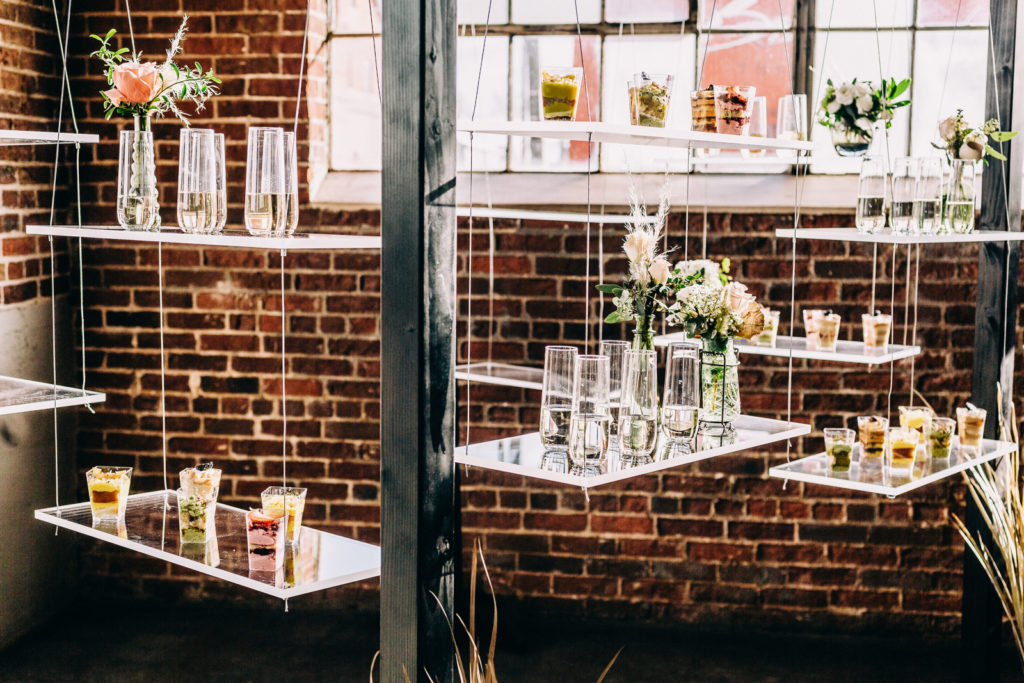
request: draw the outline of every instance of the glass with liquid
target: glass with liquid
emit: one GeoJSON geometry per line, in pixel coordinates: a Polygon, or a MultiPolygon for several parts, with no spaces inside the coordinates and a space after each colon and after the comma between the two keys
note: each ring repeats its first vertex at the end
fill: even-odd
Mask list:
{"type": "Polygon", "coordinates": [[[121,131],[120,138],[116,212],[119,223],[124,229],[150,231],[159,229],[159,213],[158,192],[155,180],[154,165],[154,139],[151,131],[138,131],[129,129],[121,131]]]}
{"type": "Polygon", "coordinates": [[[858,182],[858,192],[856,212],[856,228],[863,233],[874,233],[884,228],[886,220],[885,211],[885,196],[886,170],[883,158],[865,157],[862,161],[862,165],[858,182]]]}
{"type": "Polygon", "coordinates": [[[227,214],[227,196],[226,173],[225,140],[224,134],[217,132],[214,136],[215,187],[215,210],[213,232],[219,234],[226,224],[227,214]]]}
{"type": "Polygon", "coordinates": [[[912,232],[919,234],[933,234],[937,232],[941,221],[941,212],[943,185],[943,163],[941,158],[935,157],[927,157],[920,160],[919,170],[915,190],[912,224],[912,232]]]}
{"type": "MultiPolygon", "coordinates": [[[[805,94],[791,94],[779,98],[777,115],[776,134],[777,139],[801,141],[807,140],[807,100],[805,94]]],[[[781,150],[776,151],[779,157],[796,157],[796,150],[781,150]]]]}
{"type": "Polygon", "coordinates": [[[970,161],[953,160],[948,183],[946,187],[945,221],[947,230],[957,234],[966,234],[974,231],[975,209],[975,163],[970,161]]]}
{"type": "Polygon", "coordinates": [[[612,444],[617,444],[619,412],[622,389],[623,366],[625,353],[630,347],[629,342],[617,340],[605,340],[600,343],[599,354],[609,358],[609,386],[610,416],[609,433],[612,444]]]}
{"type": "Polygon", "coordinates": [[[657,398],[657,352],[652,350],[627,350],[624,355],[622,378],[622,393],[618,427],[620,451],[623,457],[638,458],[648,458],[655,447],[657,436],[658,403],[657,398]]]}
{"type": "Polygon", "coordinates": [[[914,203],[919,170],[919,161],[911,157],[898,157],[895,162],[892,175],[892,201],[890,213],[890,226],[894,234],[906,235],[916,231],[913,221],[914,203]]]}
{"type": "Polygon", "coordinates": [[[178,226],[184,232],[194,234],[209,234],[214,232],[216,223],[216,170],[215,137],[214,131],[210,129],[184,128],[179,133],[179,153],[177,207],[178,226]]]}
{"type": "Polygon", "coordinates": [[[603,463],[607,453],[609,442],[608,432],[610,419],[609,400],[609,360],[607,356],[595,355],[579,355],[577,359],[573,385],[573,408],[570,425],[569,448],[569,459],[575,467],[597,466],[603,463]]]}
{"type": "Polygon", "coordinates": [[[249,127],[248,141],[244,214],[245,226],[249,233],[255,236],[279,235],[283,233],[286,221],[284,146],[284,133],[283,128],[249,127]]]}
{"type": "Polygon", "coordinates": [[[290,236],[294,234],[297,228],[299,218],[298,165],[297,146],[294,132],[284,132],[284,139],[285,198],[286,203],[283,235],[290,236]]]}
{"type": "MultiPolygon", "coordinates": [[[[748,135],[752,137],[759,137],[764,138],[768,136],[766,102],[766,97],[762,96],[757,96],[752,98],[751,107],[751,115],[748,135]]],[[[760,158],[765,156],[768,151],[764,149],[741,149],[741,155],[746,158],[760,158]]]]}
{"type": "Polygon", "coordinates": [[[576,347],[566,346],[546,346],[545,351],[545,360],[543,376],[539,432],[545,451],[566,452],[569,447],[569,438],[570,424],[573,411],[573,387],[575,368],[578,353],[576,347]]]}
{"type": "Polygon", "coordinates": [[[667,351],[665,381],[662,410],[662,429],[672,443],[681,443],[691,447],[697,432],[699,416],[700,396],[700,359],[701,343],[695,340],[670,343],[667,351]]]}

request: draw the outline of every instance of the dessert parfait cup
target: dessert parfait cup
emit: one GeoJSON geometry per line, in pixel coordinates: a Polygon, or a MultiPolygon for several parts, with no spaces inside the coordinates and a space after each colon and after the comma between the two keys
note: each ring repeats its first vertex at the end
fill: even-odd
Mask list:
{"type": "Polygon", "coordinates": [[[249,510],[246,514],[246,521],[248,556],[248,563],[250,572],[275,572],[283,567],[286,541],[284,517],[272,515],[259,508],[249,510]]]}
{"type": "Polygon", "coordinates": [[[90,500],[93,522],[104,520],[123,520],[125,515],[133,467],[101,466],[95,466],[86,472],[87,484],[90,500]]]}
{"type": "Polygon", "coordinates": [[[287,507],[287,539],[289,543],[298,543],[301,533],[301,525],[307,488],[294,487],[269,487],[261,493],[263,510],[271,515],[280,516],[284,514],[285,507],[287,507]]]}
{"type": "Polygon", "coordinates": [[[940,417],[933,417],[925,433],[925,445],[927,456],[934,460],[945,460],[949,458],[953,436],[956,428],[956,423],[952,418],[940,417]]]}
{"type": "Polygon", "coordinates": [[[764,326],[762,332],[753,338],[753,343],[759,346],[776,347],[778,327],[780,319],[780,312],[763,308],[764,316],[764,326]]]}
{"type": "Polygon", "coordinates": [[[541,70],[541,81],[540,85],[541,99],[541,119],[548,120],[575,121],[582,81],[583,71],[581,67],[546,67],[541,70]]]}
{"type": "Polygon", "coordinates": [[[849,472],[856,435],[853,430],[842,428],[830,428],[824,430],[825,446],[830,472],[849,472]]]}
{"type": "Polygon", "coordinates": [[[183,469],[179,474],[180,485],[186,496],[196,496],[207,502],[216,502],[219,487],[222,474],[222,470],[214,467],[212,461],[183,469]]]}
{"type": "Polygon", "coordinates": [[[877,311],[873,314],[862,314],[863,336],[864,344],[866,349],[875,349],[886,352],[892,327],[892,316],[877,311]]]}
{"type": "Polygon", "coordinates": [[[815,317],[814,322],[816,328],[818,339],[818,348],[822,351],[835,351],[838,339],[841,317],[837,314],[828,311],[815,317]]]}
{"type": "Polygon", "coordinates": [[[212,500],[205,499],[195,494],[189,494],[182,488],[177,490],[177,497],[179,513],[179,520],[180,540],[182,544],[205,544],[216,535],[214,523],[216,503],[216,489],[214,489],[212,500]]]}
{"type": "Polygon", "coordinates": [[[900,426],[915,429],[921,435],[922,439],[927,432],[934,414],[933,410],[926,406],[899,406],[899,412],[900,426]]]}
{"type": "Polygon", "coordinates": [[[670,74],[652,74],[645,72],[636,74],[627,82],[631,124],[650,127],[665,127],[667,118],[674,79],[670,74]]]}
{"type": "Polygon", "coordinates": [[[980,452],[984,431],[986,413],[985,409],[968,406],[956,408],[959,440],[960,447],[980,452]]]}
{"type": "Polygon", "coordinates": [[[826,313],[825,309],[803,309],[802,315],[805,328],[806,344],[807,350],[818,350],[819,346],[819,341],[817,323],[817,318],[826,313]]]}
{"type": "MultiPolygon", "coordinates": [[[[713,86],[702,90],[694,90],[690,92],[691,114],[691,128],[694,132],[717,133],[715,97],[713,86]]],[[[696,152],[698,157],[704,157],[716,155],[720,151],[716,148],[697,148],[696,152]]]]}
{"type": "Polygon", "coordinates": [[[859,440],[861,447],[861,456],[860,463],[862,467],[882,467],[887,444],[888,422],[886,418],[878,416],[858,416],[858,428],[859,440]]]}
{"type": "Polygon", "coordinates": [[[890,471],[908,471],[912,469],[918,444],[920,439],[920,433],[915,429],[903,427],[889,429],[889,456],[888,463],[890,471]]]}
{"type": "Polygon", "coordinates": [[[715,101],[716,125],[716,131],[721,134],[748,135],[752,116],[753,100],[757,89],[753,86],[717,86],[713,86],[715,101]]]}

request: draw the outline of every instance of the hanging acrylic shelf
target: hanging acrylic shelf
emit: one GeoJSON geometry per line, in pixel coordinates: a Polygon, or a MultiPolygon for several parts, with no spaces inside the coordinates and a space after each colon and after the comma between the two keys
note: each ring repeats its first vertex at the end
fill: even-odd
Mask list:
{"type": "Polygon", "coordinates": [[[458,131],[486,134],[622,144],[671,148],[757,149],[810,151],[814,148],[812,142],[747,136],[699,132],[681,129],[644,127],[620,123],[545,121],[474,121],[464,120],[458,122],[458,131]]]}
{"type": "Polygon", "coordinates": [[[915,459],[913,469],[904,474],[889,473],[884,467],[861,467],[859,462],[853,462],[848,473],[829,473],[827,454],[821,453],[770,468],[769,475],[773,477],[832,487],[895,497],[1009,454],[1018,449],[1015,443],[983,439],[981,453],[973,454],[961,450],[955,438],[950,457],[945,460],[933,460],[924,457],[920,448],[915,459]]]}
{"type": "Polygon", "coordinates": [[[42,521],[269,595],[284,599],[379,576],[381,564],[380,547],[302,526],[300,543],[286,551],[284,569],[277,572],[249,572],[245,510],[218,503],[216,515],[217,538],[204,544],[180,544],[176,492],[168,490],[129,495],[124,525],[93,525],[90,502],[36,510],[35,518],[42,521]]]}
{"type": "Polygon", "coordinates": [[[529,389],[542,390],[543,369],[506,363],[482,362],[481,363],[463,364],[456,366],[455,373],[456,379],[476,383],[497,385],[529,389]]]}
{"type": "Polygon", "coordinates": [[[61,133],[40,131],[10,130],[0,130],[0,146],[32,145],[49,144],[94,144],[99,142],[99,136],[94,134],[61,133]]]}
{"type": "MultiPolygon", "coordinates": [[[[786,358],[803,359],[875,365],[912,357],[920,354],[920,347],[889,344],[884,352],[876,347],[867,347],[861,342],[838,340],[834,351],[825,351],[807,348],[806,338],[779,335],[775,347],[756,345],[746,340],[738,339],[734,341],[736,348],[746,355],[756,355],[786,358]]],[[[672,342],[685,340],[685,335],[680,332],[654,336],[655,346],[662,347],[672,342]]]]}
{"type": "MultiPolygon", "coordinates": [[[[615,215],[595,213],[591,214],[550,211],[542,211],[523,209],[504,209],[473,206],[471,216],[475,219],[508,219],[529,220],[564,223],[617,224],[615,225],[629,224],[633,225],[642,224],[654,224],[658,220],[656,216],[649,216],[640,218],[627,215],[615,215]]],[[[470,217],[470,206],[459,206],[456,210],[457,217],[470,217]]]]}
{"type": "Polygon", "coordinates": [[[723,455],[784,441],[809,434],[809,425],[793,422],[741,415],[733,424],[735,432],[725,437],[698,434],[696,448],[691,452],[668,446],[661,437],[652,457],[643,462],[629,462],[623,459],[616,450],[610,449],[603,465],[584,469],[573,467],[564,453],[546,453],[538,432],[456,448],[455,463],[538,479],[589,488],[620,481],[723,455]]]}
{"type": "MultiPolygon", "coordinates": [[[[803,228],[795,230],[796,239],[890,244],[913,245],[1018,241],[1024,240],[1024,232],[994,231],[976,231],[964,234],[894,235],[888,229],[877,233],[864,233],[852,228],[803,228]]],[[[776,229],[776,237],[793,239],[794,229],[776,229]]]]}
{"type": "Polygon", "coordinates": [[[107,239],[170,244],[181,244],[214,247],[259,248],[289,250],[381,249],[381,240],[379,236],[346,235],[325,233],[297,234],[287,237],[266,237],[254,236],[244,231],[225,231],[220,234],[206,235],[185,233],[175,228],[165,227],[158,231],[130,231],[117,226],[57,226],[29,225],[26,229],[27,234],[98,239],[107,239]]]}
{"type": "Polygon", "coordinates": [[[83,405],[103,402],[107,399],[104,393],[10,377],[0,376],[0,415],[8,415],[63,407],[83,405]]]}

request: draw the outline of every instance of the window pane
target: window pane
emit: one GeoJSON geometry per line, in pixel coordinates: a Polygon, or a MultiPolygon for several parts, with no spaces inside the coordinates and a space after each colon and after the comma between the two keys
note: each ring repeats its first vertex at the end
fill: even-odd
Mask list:
{"type": "MultiPolygon", "coordinates": [[[[848,81],[855,77],[860,81],[869,81],[877,87],[880,81],[878,61],[879,52],[874,31],[845,31],[831,33],[828,44],[828,55],[823,64],[824,40],[817,40],[814,77],[814,92],[808,99],[815,97],[820,101],[824,80],[830,78],[836,83],[848,81]]],[[[833,173],[858,173],[860,166],[859,159],[841,159],[831,146],[829,130],[817,123],[817,114],[812,114],[811,125],[812,139],[814,143],[812,172],[833,173]]],[[[910,75],[910,33],[906,31],[885,31],[876,35],[881,45],[883,72],[887,78],[894,77],[899,80],[910,75]]],[[[910,115],[907,107],[896,111],[893,127],[889,129],[889,154],[894,157],[906,154],[910,115]]],[[[871,153],[885,154],[883,128],[877,136],[871,153]]],[[[818,101],[812,103],[812,111],[816,113],[818,101]]]]}
{"type": "MultiPolygon", "coordinates": [[[[476,98],[476,120],[506,120],[508,116],[508,36],[488,36],[486,43],[486,57],[480,72],[480,59],[484,41],[482,37],[463,37],[458,39],[457,62],[457,119],[468,119],[473,116],[474,102],[476,98]],[[475,97],[479,71],[481,75],[479,97],[475,97]]],[[[506,160],[507,138],[493,135],[474,136],[473,145],[474,154],[473,165],[474,170],[506,170],[506,160]]],[[[458,138],[458,160],[459,170],[469,170],[469,134],[459,133],[458,138]]]]}
{"type": "MultiPolygon", "coordinates": [[[[586,90],[581,89],[576,121],[601,120],[600,106],[597,94],[600,88],[600,37],[584,35],[582,43],[585,60],[581,61],[576,36],[515,36],[512,41],[511,120],[540,120],[539,73],[545,67],[585,65],[586,90]]],[[[587,142],[573,142],[545,139],[514,137],[510,139],[510,163],[511,170],[549,171],[587,170],[588,148],[587,142]]],[[[592,160],[592,166],[596,168],[596,160],[592,160]]]]}
{"type": "Polygon", "coordinates": [[[709,35],[702,36],[697,56],[697,60],[703,60],[706,48],[707,52],[702,81],[704,85],[752,85],[756,87],[756,95],[766,97],[769,135],[773,135],[779,97],[790,93],[792,80],[790,65],[794,58],[792,33],[770,33],[710,34],[710,47],[706,47],[709,35]]]}
{"type": "Polygon", "coordinates": [[[490,4],[489,24],[506,24],[508,20],[508,0],[457,0],[457,20],[459,24],[478,24],[482,25],[488,23],[488,8],[490,4]]]}
{"type": "Polygon", "coordinates": [[[689,6],[689,0],[605,0],[605,15],[606,21],[639,23],[654,22],[675,22],[684,21],[688,18],[689,6]]]}
{"type": "Polygon", "coordinates": [[[938,141],[937,122],[955,113],[956,109],[962,109],[969,124],[980,125],[984,120],[987,47],[987,32],[983,30],[957,30],[955,42],[955,58],[949,61],[949,76],[944,85],[945,67],[950,50],[953,31],[922,31],[917,34],[915,44],[915,68],[911,94],[913,99],[912,114],[913,133],[912,150],[914,155],[927,155],[936,153],[929,143],[938,141]]]}
{"type": "MultiPolygon", "coordinates": [[[[361,38],[336,38],[330,41],[330,125],[331,167],[335,170],[380,170],[382,147],[380,106],[370,37],[361,38]]],[[[378,64],[380,60],[381,44],[379,38],[376,42],[378,64]]]]}
{"type": "Polygon", "coordinates": [[[913,0],[834,0],[834,10],[832,0],[816,2],[816,24],[819,31],[829,26],[840,28],[856,27],[875,29],[876,23],[879,28],[906,27],[911,25],[913,18],[913,0]],[[877,9],[877,23],[875,18],[877,9]],[[831,25],[829,22],[831,13],[831,25]]]}
{"type": "Polygon", "coordinates": [[[989,0],[918,0],[918,26],[987,26],[989,19],[989,0]]]}
{"type": "MultiPolygon", "coordinates": [[[[689,129],[689,113],[688,94],[693,84],[695,38],[691,33],[681,37],[677,35],[666,36],[609,37],[605,39],[602,102],[603,122],[628,123],[628,111],[627,78],[642,70],[651,73],[665,73],[674,75],[674,84],[670,103],[667,127],[689,129]]],[[[601,150],[601,170],[611,172],[664,170],[667,162],[671,170],[685,170],[686,151],[609,144],[605,143],[601,150]]]]}
{"type": "Polygon", "coordinates": [[[333,32],[337,34],[356,34],[369,35],[371,31],[370,12],[372,6],[374,32],[380,33],[382,24],[381,11],[381,0],[330,0],[332,18],[333,32]]]}
{"type": "Polygon", "coordinates": [[[522,24],[575,24],[577,20],[576,13],[578,7],[580,23],[597,23],[601,21],[601,0],[574,0],[575,2],[564,0],[512,0],[512,22],[522,24]]]}
{"type": "Polygon", "coordinates": [[[782,0],[780,17],[780,0],[701,0],[700,9],[700,25],[702,29],[712,28],[716,29],[731,28],[781,30],[784,21],[785,29],[792,28],[794,13],[794,0],[782,0]]]}

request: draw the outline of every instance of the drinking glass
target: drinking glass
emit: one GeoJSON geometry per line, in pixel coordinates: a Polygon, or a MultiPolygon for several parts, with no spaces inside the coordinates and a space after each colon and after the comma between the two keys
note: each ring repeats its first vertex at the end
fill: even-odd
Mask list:
{"type": "Polygon", "coordinates": [[[861,466],[872,467],[880,467],[887,447],[888,419],[880,416],[859,416],[857,419],[859,440],[861,447],[861,466]]]}
{"type": "Polygon", "coordinates": [[[223,133],[215,133],[214,140],[215,182],[215,215],[213,232],[219,234],[226,225],[227,211],[226,161],[225,152],[225,138],[223,133]]]}
{"type": "Polygon", "coordinates": [[[889,448],[888,465],[890,470],[908,470],[912,469],[919,440],[921,435],[917,430],[906,427],[898,427],[889,429],[889,448]]]}
{"type": "Polygon", "coordinates": [[[117,216],[119,224],[127,230],[151,231],[159,229],[159,214],[158,191],[153,170],[154,146],[152,131],[137,131],[128,129],[121,131],[120,138],[117,195],[117,216]]]}
{"type": "Polygon", "coordinates": [[[269,236],[282,233],[285,223],[285,177],[284,154],[284,132],[282,128],[250,127],[248,134],[245,211],[244,216],[246,227],[250,234],[257,236],[269,236]]]}
{"type": "Polygon", "coordinates": [[[177,216],[179,228],[184,232],[194,234],[209,234],[214,232],[216,215],[216,170],[215,135],[211,129],[182,128],[179,137],[179,156],[177,202],[177,216]]]}
{"type": "Polygon", "coordinates": [[[650,127],[665,127],[674,80],[670,74],[653,74],[645,72],[635,74],[627,83],[631,124],[650,127]]]}
{"type": "Polygon", "coordinates": [[[965,234],[970,233],[974,230],[975,210],[975,163],[970,161],[952,160],[949,178],[946,188],[945,225],[946,231],[958,234],[965,234]]]}
{"type": "MultiPolygon", "coordinates": [[[[776,137],[780,139],[801,141],[807,139],[807,100],[805,94],[792,94],[781,97],[778,102],[776,137]]],[[[781,157],[796,157],[796,150],[780,150],[776,153],[781,157]]]]}
{"type": "Polygon", "coordinates": [[[573,385],[573,400],[570,426],[569,453],[570,459],[575,466],[582,467],[601,464],[606,456],[608,447],[608,433],[610,417],[609,404],[609,360],[607,356],[595,355],[579,355],[577,359],[573,385]]]}
{"type": "Polygon", "coordinates": [[[643,458],[649,457],[654,448],[657,436],[657,352],[652,350],[627,350],[624,355],[621,405],[619,417],[619,431],[620,452],[624,457],[643,458]]]}
{"type": "Polygon", "coordinates": [[[825,447],[830,471],[835,472],[848,472],[852,459],[853,446],[855,442],[856,434],[853,430],[842,428],[826,428],[824,432],[825,447]]]}
{"type": "Polygon", "coordinates": [[[622,385],[624,354],[630,347],[629,342],[616,340],[605,340],[600,343],[599,354],[609,358],[609,384],[610,418],[609,431],[612,444],[617,443],[618,424],[622,385]]]}
{"type": "Polygon", "coordinates": [[[959,441],[960,447],[974,450],[981,449],[987,410],[971,406],[967,407],[958,407],[956,413],[957,417],[959,441]]]}
{"type": "Polygon", "coordinates": [[[540,417],[540,436],[546,450],[566,452],[569,447],[569,430],[573,407],[573,384],[578,352],[574,346],[546,346],[540,417]]]}
{"type": "Polygon", "coordinates": [[[541,120],[554,120],[575,121],[582,83],[583,73],[582,67],[543,67],[540,76],[540,82],[541,120]]]}
{"type": "Polygon", "coordinates": [[[286,204],[284,229],[283,234],[287,236],[293,235],[297,229],[299,216],[298,171],[298,163],[296,139],[294,132],[285,132],[283,141],[284,147],[285,197],[286,204]]]}
{"type": "MultiPolygon", "coordinates": [[[[767,122],[766,97],[762,96],[752,97],[749,131],[750,137],[767,137],[767,122]]],[[[757,157],[761,157],[766,155],[767,150],[763,149],[741,149],[741,155],[746,158],[757,157]]]]}
{"type": "Polygon", "coordinates": [[[666,434],[672,442],[691,443],[697,432],[700,402],[700,388],[699,377],[701,342],[694,340],[671,343],[668,347],[666,359],[666,371],[662,411],[662,426],[666,434]]]}
{"type": "Polygon", "coordinates": [[[911,157],[900,157],[896,159],[892,175],[892,201],[890,213],[890,226],[894,234],[910,234],[915,231],[913,220],[913,210],[919,171],[919,160],[911,157]]]}
{"type": "Polygon", "coordinates": [[[863,233],[873,233],[885,227],[885,195],[886,171],[884,159],[876,157],[864,157],[858,183],[858,191],[856,215],[856,228],[863,233]]]}
{"type": "Polygon", "coordinates": [[[947,459],[950,454],[952,438],[956,427],[956,422],[952,418],[940,417],[934,417],[931,422],[925,434],[926,439],[925,444],[927,454],[930,459],[947,459]]]}
{"type": "Polygon", "coordinates": [[[914,197],[914,210],[912,222],[913,227],[912,231],[921,234],[932,234],[936,232],[941,221],[941,210],[943,178],[943,160],[938,157],[928,157],[921,159],[914,197]]]}

